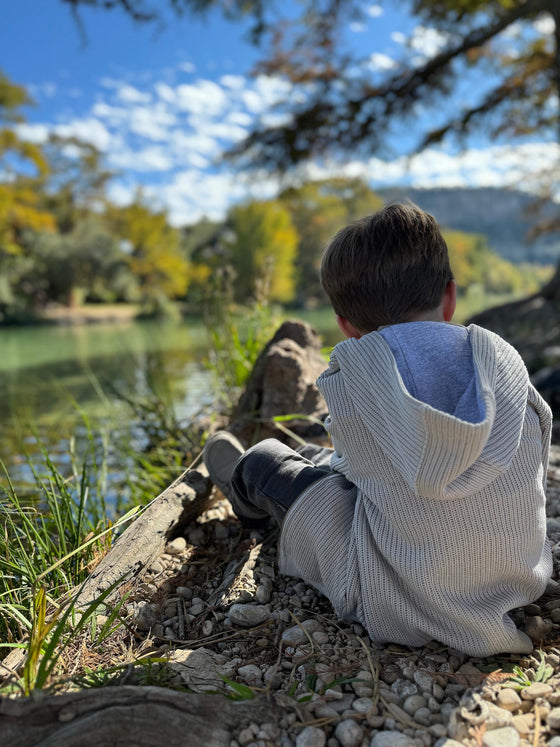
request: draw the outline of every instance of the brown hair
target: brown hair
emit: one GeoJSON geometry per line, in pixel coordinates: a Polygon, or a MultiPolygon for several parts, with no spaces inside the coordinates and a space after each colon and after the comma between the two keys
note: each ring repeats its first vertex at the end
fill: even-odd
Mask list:
{"type": "Polygon", "coordinates": [[[357,221],[340,230],[329,242],[322,258],[320,273],[321,283],[336,313],[344,317],[362,332],[372,331],[383,325],[406,322],[413,314],[437,308],[443,297],[446,286],[453,277],[449,263],[448,248],[435,219],[412,203],[400,204],[389,204],[378,212],[357,221]]]}

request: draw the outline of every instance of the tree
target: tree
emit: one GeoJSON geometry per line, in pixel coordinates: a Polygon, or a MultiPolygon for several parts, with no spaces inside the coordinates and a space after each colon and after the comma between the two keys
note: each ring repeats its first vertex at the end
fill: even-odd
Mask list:
{"type": "MultiPolygon", "coordinates": [[[[412,54],[380,78],[365,59],[356,58],[341,32],[350,22],[364,17],[367,3],[357,0],[301,0],[299,14],[278,0],[171,0],[164,6],[179,13],[201,13],[215,8],[232,18],[253,17],[253,38],[267,50],[256,71],[284,76],[298,89],[299,94],[284,105],[292,117],[280,125],[257,128],[233,153],[247,158],[245,162],[280,169],[315,156],[353,152],[372,154],[383,149],[391,125],[413,115],[419,102],[435,111],[466,71],[474,67],[489,73],[477,101],[465,101],[461,112],[426,132],[417,149],[442,140],[451,133],[463,134],[490,120],[489,134],[516,135],[535,132],[560,138],[560,120],[556,98],[560,89],[560,3],[556,0],[408,0],[409,7],[420,20],[438,29],[446,45],[418,63],[412,54]],[[531,24],[542,14],[551,21],[549,33],[537,35],[531,32],[531,24]],[[515,43],[500,47],[505,35],[518,29],[515,43]]],[[[123,9],[139,21],[162,19],[162,6],[149,5],[145,0],[62,0],[77,10],[81,5],[123,9]]]]}
{"type": "Polygon", "coordinates": [[[245,302],[250,298],[256,298],[263,294],[263,286],[267,286],[270,300],[285,303],[293,300],[295,292],[294,262],[298,240],[298,235],[292,223],[290,213],[279,201],[257,201],[233,207],[228,214],[227,225],[231,229],[229,238],[226,242],[231,263],[236,273],[235,284],[235,294],[238,301],[245,302]]]}
{"type": "Polygon", "coordinates": [[[165,212],[152,211],[138,199],[127,207],[120,208],[113,206],[107,209],[107,219],[114,232],[121,240],[129,255],[129,268],[138,280],[143,301],[150,306],[158,308],[169,299],[183,297],[186,292],[189,281],[189,264],[180,250],[180,235],[178,230],[169,225],[165,212]]]}
{"type": "Polygon", "coordinates": [[[358,179],[335,178],[326,180],[306,182],[298,188],[294,187],[284,190],[278,198],[288,208],[299,237],[296,260],[297,300],[301,306],[311,305],[324,298],[319,279],[320,260],[328,240],[342,227],[349,222],[378,209],[382,206],[383,200],[372,192],[365,182],[358,179]]]}
{"type": "Polygon", "coordinates": [[[44,206],[54,217],[58,231],[63,234],[74,231],[80,222],[87,219],[91,212],[98,213],[107,206],[106,186],[114,174],[105,168],[100,151],[94,145],[82,141],[74,137],[63,137],[52,134],[41,149],[48,163],[49,169],[41,184],[41,200],[44,206]]]}
{"type": "Polygon", "coordinates": [[[46,160],[41,150],[35,145],[24,141],[18,136],[14,126],[24,120],[20,112],[21,107],[32,103],[24,88],[13,83],[0,72],[0,262],[2,257],[18,255],[20,251],[19,240],[23,231],[27,229],[40,230],[51,230],[54,226],[54,222],[49,212],[41,209],[38,205],[37,186],[39,178],[45,175],[48,169],[46,160]]]}

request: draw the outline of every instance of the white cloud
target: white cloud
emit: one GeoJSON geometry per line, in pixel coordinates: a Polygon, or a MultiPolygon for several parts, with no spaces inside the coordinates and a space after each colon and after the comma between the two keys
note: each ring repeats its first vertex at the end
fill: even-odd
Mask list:
{"type": "Polygon", "coordinates": [[[115,168],[136,172],[156,172],[169,171],[173,166],[173,162],[168,153],[160,147],[155,146],[138,150],[134,149],[116,150],[110,154],[110,162],[115,168]]]}
{"type": "Polygon", "coordinates": [[[127,84],[123,85],[117,89],[117,97],[123,102],[131,104],[142,104],[149,103],[151,99],[151,95],[145,92],[140,91],[136,88],[127,84]]]}
{"type": "Polygon", "coordinates": [[[533,23],[533,27],[539,34],[548,36],[552,36],[555,31],[555,22],[552,16],[547,14],[541,14],[533,23]]]}
{"type": "Polygon", "coordinates": [[[125,206],[131,204],[134,200],[138,187],[135,185],[126,185],[121,182],[113,182],[108,187],[108,196],[110,201],[120,206],[125,206]]]}
{"type": "Polygon", "coordinates": [[[405,44],[407,39],[406,35],[402,32],[396,31],[397,32],[392,32],[390,35],[391,40],[398,44],[405,44]]]}
{"type": "Polygon", "coordinates": [[[167,103],[174,104],[176,101],[176,96],[175,92],[173,88],[167,84],[162,82],[158,82],[155,86],[155,90],[159,97],[167,103]]]}
{"type": "Polygon", "coordinates": [[[349,24],[349,28],[351,32],[356,33],[362,33],[366,31],[367,30],[367,26],[364,22],[354,21],[349,24]]]}
{"type": "Polygon", "coordinates": [[[220,83],[224,86],[231,89],[235,90],[239,90],[243,88],[247,85],[247,80],[245,77],[237,75],[225,75],[220,78],[220,83]]]}
{"type": "Polygon", "coordinates": [[[168,137],[170,127],[176,123],[176,116],[169,112],[160,104],[153,107],[135,107],[130,110],[127,116],[128,118],[130,131],[135,134],[151,140],[159,141],[164,140],[168,137]]]}
{"type": "Polygon", "coordinates": [[[66,124],[58,124],[53,127],[53,131],[57,134],[63,137],[75,137],[93,145],[101,151],[105,151],[110,147],[112,138],[111,134],[103,123],[93,117],[78,119],[73,120],[66,124]]]}
{"type": "Polygon", "coordinates": [[[380,5],[374,4],[366,8],[366,12],[370,17],[374,18],[382,16],[384,12],[382,7],[380,5]]]}
{"type": "Polygon", "coordinates": [[[37,144],[41,144],[47,141],[49,134],[49,128],[43,124],[22,123],[15,126],[16,132],[21,139],[21,140],[37,144]]]}
{"type": "Polygon", "coordinates": [[[178,68],[187,73],[191,73],[195,71],[196,69],[195,65],[191,62],[190,61],[186,61],[178,65],[178,68]]]}
{"type": "Polygon", "coordinates": [[[387,55],[382,53],[374,53],[370,55],[368,62],[368,66],[371,70],[376,71],[383,71],[392,70],[397,67],[397,62],[387,55]]]}
{"type": "Polygon", "coordinates": [[[415,27],[409,41],[410,47],[421,55],[424,59],[429,58],[435,55],[447,46],[451,38],[450,34],[442,32],[436,29],[425,27],[420,25],[415,27]]]}
{"type": "Polygon", "coordinates": [[[194,152],[212,159],[216,157],[220,151],[220,146],[216,139],[210,136],[205,132],[186,133],[181,130],[175,130],[170,133],[169,144],[172,148],[174,153],[185,153],[194,152]]]}
{"type": "Polygon", "coordinates": [[[227,103],[227,97],[223,89],[212,81],[200,79],[194,84],[182,84],[175,89],[175,104],[179,109],[196,114],[204,114],[208,116],[214,116],[222,114],[227,103]]]}

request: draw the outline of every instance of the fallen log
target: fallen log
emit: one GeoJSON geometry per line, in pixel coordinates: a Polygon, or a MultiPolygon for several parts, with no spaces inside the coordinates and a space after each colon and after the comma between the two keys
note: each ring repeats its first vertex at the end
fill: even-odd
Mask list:
{"type": "Polygon", "coordinates": [[[92,747],[135,745],[164,745],[168,747],[229,747],[233,730],[252,722],[274,721],[277,708],[295,709],[288,702],[282,706],[263,697],[237,703],[220,696],[179,692],[159,687],[120,686],[94,689],[45,697],[29,697],[17,699],[0,698],[0,743],[4,747],[92,747]]]}
{"type": "MultiPolygon", "coordinates": [[[[74,589],[68,598],[73,598],[76,607],[86,607],[112,585],[117,584],[105,600],[108,605],[119,596],[121,585],[134,580],[164,551],[166,543],[179,534],[181,530],[214,504],[217,499],[205,469],[202,465],[198,470],[188,469],[144,509],[140,515],[118,538],[114,545],[95,568],[83,585],[74,589]]],[[[12,650],[0,665],[0,674],[6,676],[19,671],[25,661],[26,649],[19,648],[12,650]]]]}

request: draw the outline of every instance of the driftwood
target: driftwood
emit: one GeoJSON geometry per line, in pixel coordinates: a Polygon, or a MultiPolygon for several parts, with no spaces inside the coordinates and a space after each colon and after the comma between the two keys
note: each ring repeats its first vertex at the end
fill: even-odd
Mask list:
{"type": "MultiPolygon", "coordinates": [[[[167,542],[216,501],[205,467],[201,467],[199,471],[187,470],[171,485],[162,492],[119,537],[112,548],[96,567],[84,584],[72,593],[77,607],[85,607],[118,581],[129,582],[141,574],[163,551],[167,542]]],[[[0,664],[0,673],[4,675],[18,671],[23,665],[26,654],[25,649],[14,649],[0,664]]],[[[106,599],[108,604],[119,595],[120,587],[118,584],[106,599]]]]}
{"type": "Polygon", "coordinates": [[[0,744],[4,747],[121,747],[127,745],[164,745],[168,747],[229,747],[233,730],[252,722],[274,721],[278,706],[261,696],[250,701],[235,703],[220,696],[185,693],[157,687],[120,686],[95,689],[46,697],[32,697],[17,699],[0,698],[0,744]]]}
{"type": "MultiPolygon", "coordinates": [[[[123,533],[110,551],[96,567],[80,591],[76,601],[79,606],[85,606],[100,595],[103,591],[120,579],[125,582],[135,578],[163,552],[167,542],[179,533],[182,529],[213,504],[216,500],[211,493],[212,486],[204,468],[199,471],[187,470],[170,486],[163,491],[123,533]]],[[[112,598],[119,593],[116,589],[112,598]]]]}
{"type": "MultiPolygon", "coordinates": [[[[49,746],[158,745],[190,747],[229,745],[233,729],[250,722],[275,721],[277,711],[293,711],[296,706],[290,698],[285,704],[280,695],[269,693],[269,699],[258,697],[246,703],[233,703],[220,696],[181,693],[168,689],[124,685],[72,693],[17,699],[0,698],[0,746],[5,747],[49,746]]],[[[326,415],[326,406],[315,385],[315,379],[327,365],[320,352],[319,338],[309,325],[297,322],[285,322],[260,356],[232,419],[231,430],[247,443],[272,435],[289,442],[290,436],[272,421],[273,416],[297,413],[306,417],[288,426],[306,440],[318,440],[325,436],[321,423],[326,415]]],[[[80,589],[73,590],[77,607],[85,607],[115,583],[115,589],[106,600],[109,605],[120,593],[119,581],[132,582],[163,552],[165,545],[217,500],[203,465],[198,471],[188,470],[151,503],[120,536],[80,589]]],[[[262,546],[257,546],[225,572],[223,582],[216,590],[213,601],[218,606],[234,602],[254,566],[262,546]]],[[[19,671],[25,659],[24,649],[15,649],[1,664],[5,674],[19,671]]]]}

